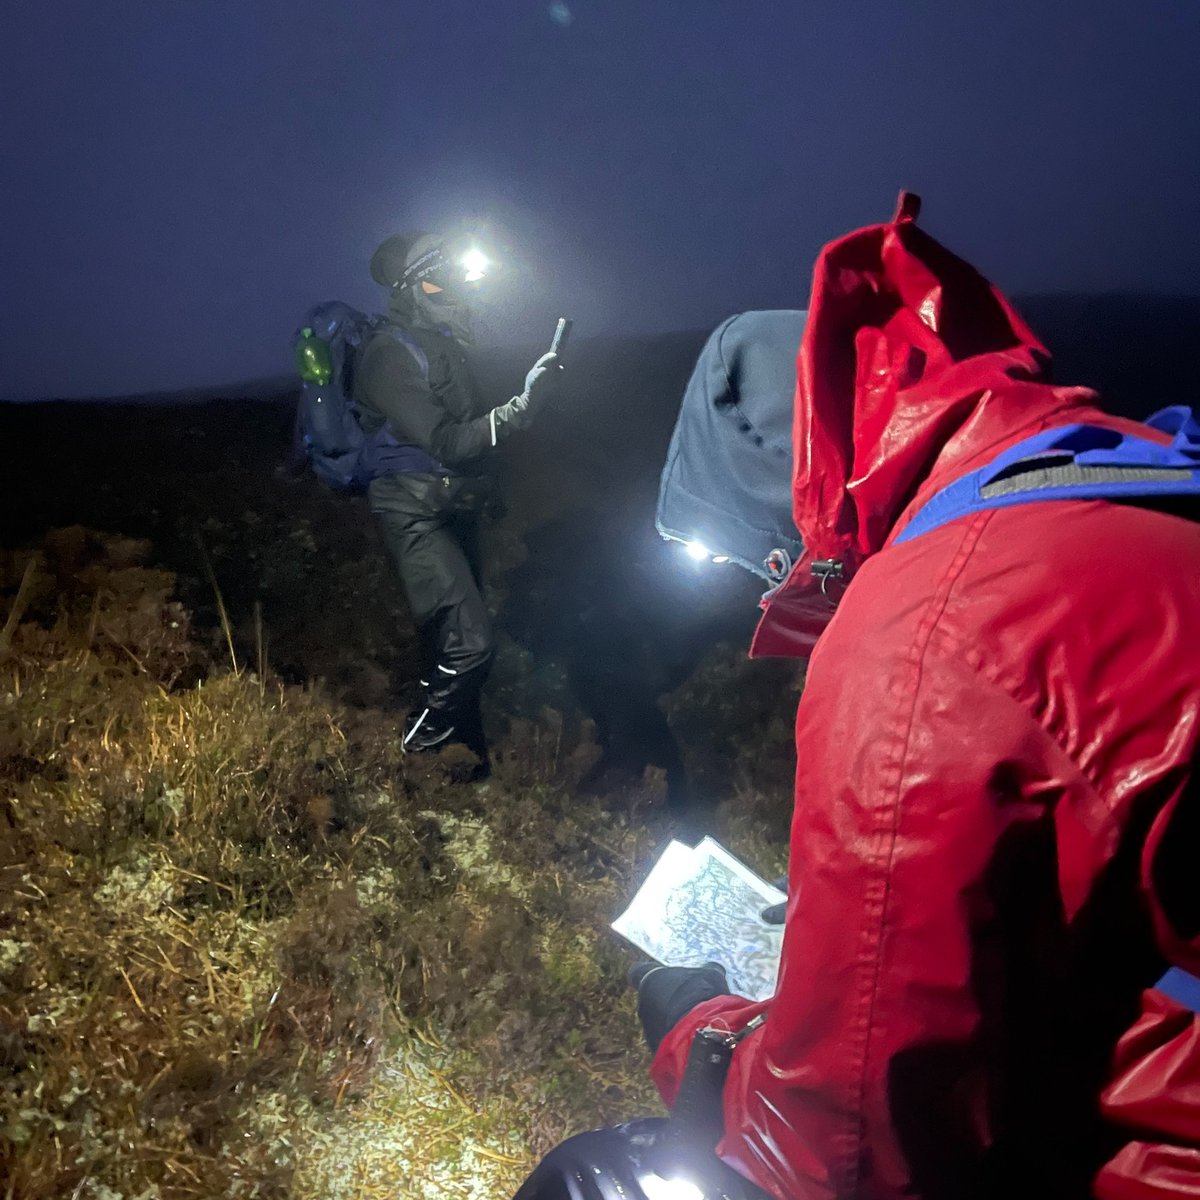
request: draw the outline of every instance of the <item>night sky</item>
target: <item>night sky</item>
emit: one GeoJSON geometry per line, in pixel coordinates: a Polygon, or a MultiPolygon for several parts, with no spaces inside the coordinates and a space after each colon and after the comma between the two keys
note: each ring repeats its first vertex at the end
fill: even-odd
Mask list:
{"type": "Polygon", "coordinates": [[[924,194],[924,225],[1011,291],[1200,291],[1200,0],[565,0],[345,0],[27,0],[5,4],[0,246],[0,397],[90,396],[220,384],[287,370],[290,332],[308,304],[331,296],[378,307],[365,262],[382,236],[406,228],[478,224],[505,251],[485,338],[543,341],[559,311],[575,316],[579,335],[704,327],[741,308],[804,306],[813,256],[823,242],[858,224],[888,217],[901,185],[924,194]]]}

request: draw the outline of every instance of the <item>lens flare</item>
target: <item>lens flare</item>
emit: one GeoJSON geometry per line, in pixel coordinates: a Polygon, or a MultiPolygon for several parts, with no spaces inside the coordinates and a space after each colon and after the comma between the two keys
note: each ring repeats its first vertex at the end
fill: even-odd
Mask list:
{"type": "Polygon", "coordinates": [[[711,557],[710,551],[703,543],[694,540],[684,543],[686,551],[691,558],[697,561],[705,560],[711,557]]]}

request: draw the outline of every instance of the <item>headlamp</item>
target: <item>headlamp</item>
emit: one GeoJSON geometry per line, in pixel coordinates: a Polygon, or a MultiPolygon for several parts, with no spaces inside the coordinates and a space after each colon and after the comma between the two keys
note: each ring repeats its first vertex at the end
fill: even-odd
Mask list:
{"type": "Polygon", "coordinates": [[[704,1193],[700,1187],[689,1179],[677,1177],[663,1177],[656,1173],[650,1173],[639,1178],[638,1182],[647,1200],[703,1200],[704,1193]]]}
{"type": "Polygon", "coordinates": [[[703,542],[697,538],[690,539],[666,533],[660,529],[660,534],[665,541],[673,542],[682,547],[688,556],[695,562],[710,562],[716,565],[722,565],[731,562],[732,558],[728,555],[716,554],[703,542]]]}
{"type": "Polygon", "coordinates": [[[432,248],[406,268],[401,284],[405,287],[425,282],[442,290],[452,290],[459,285],[476,283],[485,278],[493,264],[486,254],[476,245],[472,245],[460,254],[454,254],[453,243],[449,246],[441,244],[432,248]]]}
{"type": "Polygon", "coordinates": [[[477,247],[473,246],[464,253],[459,260],[459,264],[465,272],[462,282],[469,283],[476,282],[484,278],[491,265],[490,261],[484,253],[477,247]]]}

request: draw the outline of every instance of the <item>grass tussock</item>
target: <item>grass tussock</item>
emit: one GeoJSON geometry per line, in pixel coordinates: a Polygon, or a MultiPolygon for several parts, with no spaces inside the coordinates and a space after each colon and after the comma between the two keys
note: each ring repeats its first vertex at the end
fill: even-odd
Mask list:
{"type": "Polygon", "coordinates": [[[540,1154],[572,1131],[656,1110],[624,974],[631,956],[606,929],[653,855],[661,781],[651,777],[617,797],[579,800],[573,790],[597,759],[589,728],[565,739],[560,716],[511,724],[490,782],[466,785],[454,754],[408,760],[399,754],[395,714],[342,710],[319,692],[212,662],[198,647],[169,575],[146,567],[146,545],[72,529],[53,536],[41,551],[0,558],[4,622],[0,651],[0,1181],[2,1200],[171,1200],[195,1197],[490,1197],[508,1194],[540,1154]]]}

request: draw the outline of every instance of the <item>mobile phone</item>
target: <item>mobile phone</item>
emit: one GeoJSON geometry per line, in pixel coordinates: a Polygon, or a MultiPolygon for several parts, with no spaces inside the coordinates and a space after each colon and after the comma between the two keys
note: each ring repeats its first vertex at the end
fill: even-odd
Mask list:
{"type": "Polygon", "coordinates": [[[563,317],[558,320],[551,347],[551,352],[561,355],[565,351],[573,324],[571,319],[563,317]]]}

